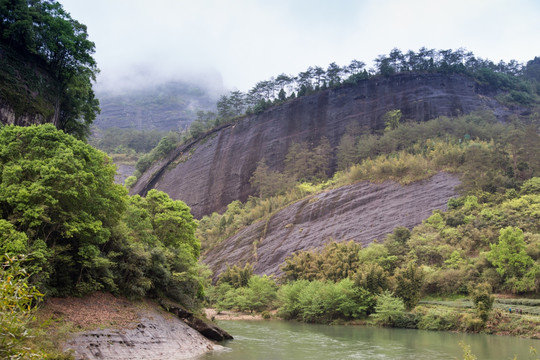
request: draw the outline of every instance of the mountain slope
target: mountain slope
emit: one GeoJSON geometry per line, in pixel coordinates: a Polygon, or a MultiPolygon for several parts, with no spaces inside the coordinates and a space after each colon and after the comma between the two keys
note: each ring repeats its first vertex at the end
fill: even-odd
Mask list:
{"type": "Polygon", "coordinates": [[[457,195],[454,189],[459,183],[457,176],[445,173],[440,173],[429,179],[404,186],[389,181],[381,184],[375,184],[363,182],[327,191],[292,204],[265,220],[252,224],[209,251],[204,257],[204,261],[217,275],[226,269],[226,264],[242,264],[248,262],[254,264],[254,272],[258,274],[276,274],[286,257],[297,251],[321,247],[330,240],[340,241],[353,240],[366,245],[376,239],[381,239],[397,226],[405,226],[411,228],[430,216],[433,210],[438,209],[445,210],[448,199],[457,195]]]}
{"type": "MultiPolygon", "coordinates": [[[[368,133],[384,127],[383,115],[389,110],[400,109],[405,120],[424,121],[444,115],[453,116],[480,110],[490,110],[502,119],[511,112],[494,99],[495,91],[481,86],[470,77],[459,75],[406,73],[390,77],[377,77],[352,85],[322,91],[295,99],[269,109],[263,113],[244,117],[234,124],[225,125],[191,143],[183,145],[143,174],[130,192],[143,195],[150,189],[154,188],[167,192],[171,197],[185,201],[191,207],[193,215],[199,218],[215,211],[223,211],[227,204],[235,200],[244,201],[255,192],[249,181],[259,161],[264,158],[270,169],[283,170],[285,156],[293,142],[306,142],[315,147],[324,135],[334,150],[349,126],[353,125],[368,133]]],[[[331,170],[335,170],[335,156],[331,170]]]]}

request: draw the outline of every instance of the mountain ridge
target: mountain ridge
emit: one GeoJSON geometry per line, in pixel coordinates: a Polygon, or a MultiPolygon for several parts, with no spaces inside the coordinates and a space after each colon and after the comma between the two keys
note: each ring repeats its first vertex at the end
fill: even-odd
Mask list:
{"type": "MultiPolygon", "coordinates": [[[[332,148],[336,149],[341,138],[346,133],[348,125],[355,124],[365,132],[384,129],[383,115],[389,110],[400,109],[404,119],[411,121],[425,121],[441,116],[456,116],[480,110],[490,110],[502,121],[514,111],[499,103],[494,97],[498,91],[477,83],[471,77],[457,74],[438,74],[409,73],[385,77],[377,77],[351,85],[325,90],[295,99],[269,109],[259,114],[245,116],[233,123],[222,126],[191,142],[189,146],[182,145],[166,158],[156,163],[145,172],[131,189],[131,194],[143,194],[152,187],[167,192],[172,197],[184,201],[190,206],[195,217],[199,218],[215,211],[220,212],[233,200],[245,201],[256,193],[249,181],[258,163],[263,157],[270,169],[282,171],[285,157],[291,144],[295,142],[305,142],[315,146],[323,136],[327,138],[332,148]]],[[[331,171],[335,171],[336,166],[334,150],[331,171]]]]}

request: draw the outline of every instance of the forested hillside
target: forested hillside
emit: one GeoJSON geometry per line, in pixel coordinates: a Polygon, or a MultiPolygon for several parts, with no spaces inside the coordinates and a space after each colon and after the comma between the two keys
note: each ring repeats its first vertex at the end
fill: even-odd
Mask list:
{"type": "MultiPolygon", "coordinates": [[[[128,299],[171,300],[177,315],[204,304],[226,309],[265,311],[277,308],[279,317],[314,322],[368,319],[374,324],[414,328],[471,331],[509,328],[505,314],[493,312],[493,291],[509,296],[537,297],[540,292],[540,95],[540,61],[497,63],[481,59],[464,50],[393,51],[376,59],[372,70],[356,59],[347,66],[311,67],[295,76],[284,74],[259,82],[247,92],[234,91],[218,99],[214,113],[210,96],[198,86],[172,82],[127,96],[105,97],[104,112],[92,144],[136,166],[137,174],[126,181],[132,193],[114,181],[116,168],[111,157],[85,142],[99,108],[92,85],[98,70],[85,26],[72,18],[58,2],[46,0],[0,1],[0,328],[0,358],[64,358],[70,355],[47,354],[33,336],[41,331],[33,316],[41,298],[83,296],[103,291],[128,299]],[[468,310],[445,311],[418,304],[427,297],[469,297],[468,310]],[[201,253],[212,270],[199,261],[201,253]]],[[[534,337],[538,319],[512,326],[534,337]]],[[[538,308],[524,310],[537,315],[538,308]]]]}

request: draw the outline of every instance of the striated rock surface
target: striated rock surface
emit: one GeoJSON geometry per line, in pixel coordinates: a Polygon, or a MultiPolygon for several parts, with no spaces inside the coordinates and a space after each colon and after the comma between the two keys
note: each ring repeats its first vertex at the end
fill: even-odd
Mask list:
{"type": "Polygon", "coordinates": [[[146,360],[161,360],[165,359],[176,360],[192,358],[212,350],[217,346],[198,332],[176,317],[164,315],[156,311],[143,313],[136,327],[118,330],[110,329],[88,331],[75,335],[65,346],[65,350],[71,350],[76,360],[129,360],[133,359],[146,360]]]}
{"type": "Polygon", "coordinates": [[[291,143],[305,141],[316,147],[322,135],[326,137],[335,150],[348,125],[355,124],[366,131],[384,128],[382,117],[388,110],[401,109],[404,120],[424,121],[444,115],[449,116],[468,113],[478,110],[491,110],[502,119],[509,111],[492,98],[488,90],[481,87],[471,78],[463,75],[421,74],[397,74],[388,78],[381,77],[363,81],[358,84],[323,91],[295,99],[256,115],[247,116],[235,123],[227,125],[177,149],[165,159],[151,167],[131,189],[131,193],[145,195],[147,191],[153,188],[167,192],[172,198],[182,200],[190,206],[195,217],[199,218],[214,211],[222,212],[232,200],[245,200],[255,193],[249,182],[258,162],[264,158],[271,169],[282,170],[284,158],[291,143]]]}
{"type": "Polygon", "coordinates": [[[161,303],[161,305],[164,309],[173,314],[184,321],[187,325],[194,329],[205,337],[211,340],[218,341],[230,340],[234,338],[229,333],[217,326],[196,316],[189,311],[177,305],[172,304],[168,303],[161,303]]]}
{"type": "Polygon", "coordinates": [[[430,216],[434,209],[446,209],[447,200],[456,195],[455,187],[460,183],[455,175],[440,173],[429,179],[404,186],[391,182],[376,184],[364,182],[328,191],[295,203],[280,211],[269,219],[250,225],[208,252],[204,257],[203,262],[209,265],[216,277],[226,268],[226,264],[243,264],[247,262],[253,263],[255,274],[277,274],[286,257],[297,251],[321,247],[330,240],[343,241],[353,240],[366,245],[376,239],[381,239],[387,234],[391,233],[396,226],[404,226],[411,228],[430,216]]]}

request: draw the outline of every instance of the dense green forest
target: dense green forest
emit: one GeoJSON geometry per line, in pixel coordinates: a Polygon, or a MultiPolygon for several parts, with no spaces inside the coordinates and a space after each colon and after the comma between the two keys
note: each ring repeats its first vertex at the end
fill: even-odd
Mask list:
{"type": "Polygon", "coordinates": [[[190,308],[195,308],[202,302],[207,275],[197,261],[200,251],[200,242],[195,236],[196,222],[184,202],[170,199],[167,194],[152,189],[145,198],[127,195],[127,189],[114,183],[115,167],[108,155],[50,125],[28,127],[6,126],[0,127],[0,246],[0,252],[6,256],[1,268],[2,286],[0,293],[0,304],[15,311],[0,314],[0,324],[8,332],[3,339],[13,337],[16,341],[0,344],[0,355],[9,357],[24,348],[25,324],[28,320],[28,309],[36,304],[31,300],[41,294],[48,296],[80,296],[96,291],[106,291],[131,298],[166,297],[177,301],[190,308]]]}

